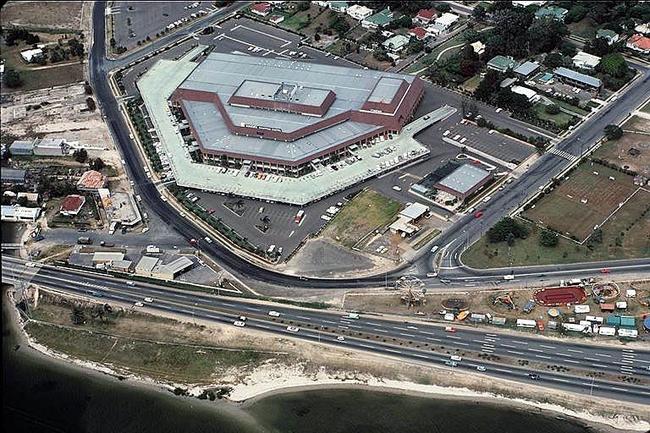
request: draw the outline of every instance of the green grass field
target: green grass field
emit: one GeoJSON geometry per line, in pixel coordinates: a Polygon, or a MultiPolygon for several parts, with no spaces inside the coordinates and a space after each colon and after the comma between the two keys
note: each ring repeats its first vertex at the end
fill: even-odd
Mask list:
{"type": "Polygon", "coordinates": [[[326,229],[324,234],[348,247],[352,247],[363,237],[372,230],[390,224],[402,207],[400,203],[371,190],[366,190],[358,195],[339,212],[326,229]]]}
{"type": "Polygon", "coordinates": [[[646,113],[650,113],[650,101],[645,104],[645,105],[641,107],[641,111],[645,112],[646,113]]]}
{"type": "Polygon", "coordinates": [[[559,112],[558,114],[551,114],[547,113],[545,109],[545,105],[541,103],[536,103],[533,107],[534,112],[539,119],[548,121],[552,122],[556,125],[561,128],[565,128],[573,117],[573,116],[563,112],[559,112]]]}

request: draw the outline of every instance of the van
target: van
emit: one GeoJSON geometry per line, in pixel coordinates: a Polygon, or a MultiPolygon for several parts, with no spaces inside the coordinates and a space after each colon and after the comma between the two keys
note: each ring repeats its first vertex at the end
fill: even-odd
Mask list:
{"type": "Polygon", "coordinates": [[[452,355],[450,358],[451,360],[459,362],[462,361],[462,357],[461,357],[457,355],[452,355]]]}
{"type": "Polygon", "coordinates": [[[204,240],[209,244],[211,244],[213,242],[211,238],[207,236],[203,238],[205,239],[204,240]]]}
{"type": "Polygon", "coordinates": [[[437,272],[429,272],[431,273],[427,273],[426,276],[429,278],[433,278],[438,276],[437,272]]]}
{"type": "Polygon", "coordinates": [[[491,198],[491,196],[487,196],[481,200],[485,203],[487,203],[491,198]]]}
{"type": "Polygon", "coordinates": [[[360,318],[359,314],[355,313],[349,313],[347,316],[347,318],[352,319],[358,320],[360,318]]]}
{"type": "Polygon", "coordinates": [[[135,286],[135,283],[132,281],[128,281],[125,283],[129,286],[135,286]]]}

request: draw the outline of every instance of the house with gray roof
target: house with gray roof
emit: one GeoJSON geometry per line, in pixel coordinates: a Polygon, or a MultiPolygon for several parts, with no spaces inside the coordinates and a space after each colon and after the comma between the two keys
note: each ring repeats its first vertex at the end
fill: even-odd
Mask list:
{"type": "Polygon", "coordinates": [[[602,86],[602,82],[600,79],[563,67],[559,67],[554,70],[554,75],[563,81],[574,86],[582,88],[600,89],[602,86]]]}

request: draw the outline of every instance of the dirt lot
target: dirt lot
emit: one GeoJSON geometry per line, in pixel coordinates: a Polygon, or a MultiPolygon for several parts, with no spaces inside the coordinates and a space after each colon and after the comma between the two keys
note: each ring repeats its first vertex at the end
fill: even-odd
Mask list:
{"type": "Polygon", "coordinates": [[[650,178],[650,137],[647,135],[626,132],[621,139],[607,142],[594,153],[594,157],[606,160],[623,168],[631,170],[650,178]],[[638,155],[635,150],[639,152],[638,155]]]}
{"type": "Polygon", "coordinates": [[[87,108],[83,84],[79,83],[49,89],[5,95],[5,101],[0,108],[3,121],[3,131],[22,138],[64,138],[68,141],[78,141],[85,144],[107,145],[111,144],[111,138],[99,111],[82,111],[87,108]],[[37,109],[32,107],[48,102],[37,109]]]}
{"type": "Polygon", "coordinates": [[[0,22],[3,28],[10,25],[32,28],[40,28],[58,30],[77,30],[81,28],[81,15],[83,6],[90,7],[90,2],[77,1],[45,2],[25,2],[11,1],[2,7],[2,12],[0,22]]]}
{"type": "Polygon", "coordinates": [[[563,182],[560,186],[537,202],[535,207],[524,212],[523,216],[534,222],[538,223],[569,236],[574,236],[580,241],[584,240],[594,231],[594,226],[599,225],[624,201],[639,188],[633,184],[633,177],[622,173],[599,164],[583,163],[574,171],[569,174],[569,180],[563,182]],[[613,182],[609,177],[615,178],[613,182]]]}
{"type": "Polygon", "coordinates": [[[352,247],[361,239],[373,230],[380,228],[390,223],[400,210],[401,204],[370,189],[359,194],[342,209],[325,229],[323,234],[339,242],[348,247],[352,247]]]}

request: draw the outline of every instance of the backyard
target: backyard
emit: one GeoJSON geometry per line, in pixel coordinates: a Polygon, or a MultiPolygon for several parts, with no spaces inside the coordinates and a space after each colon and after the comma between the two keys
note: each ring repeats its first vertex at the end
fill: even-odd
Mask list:
{"type": "Polygon", "coordinates": [[[330,223],[324,231],[324,235],[328,236],[347,247],[352,247],[370,232],[391,223],[401,208],[400,203],[371,190],[367,190],[360,193],[343,208],[330,223]]]}

